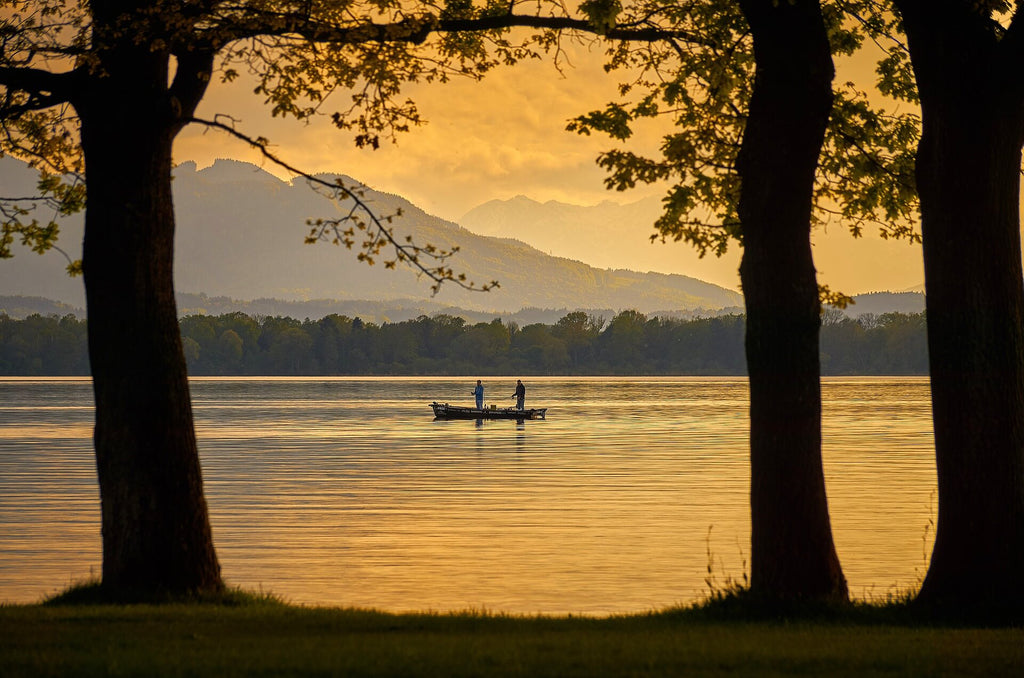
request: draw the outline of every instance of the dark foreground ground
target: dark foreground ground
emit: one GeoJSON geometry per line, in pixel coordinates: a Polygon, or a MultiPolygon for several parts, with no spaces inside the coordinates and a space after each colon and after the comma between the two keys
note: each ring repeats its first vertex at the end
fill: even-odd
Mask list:
{"type": "Polygon", "coordinates": [[[602,619],[571,617],[508,617],[469,613],[450,615],[394,615],[369,611],[297,607],[271,603],[231,606],[203,604],[144,605],[0,606],[0,676],[5,678],[55,676],[710,676],[1024,676],[1024,629],[932,627],[884,620],[750,621],[710,618],[692,610],[602,619]]]}

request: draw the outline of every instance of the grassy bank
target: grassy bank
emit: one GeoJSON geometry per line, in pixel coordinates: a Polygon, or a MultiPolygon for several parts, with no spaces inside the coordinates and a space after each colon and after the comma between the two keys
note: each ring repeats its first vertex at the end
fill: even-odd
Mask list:
{"type": "Polygon", "coordinates": [[[1024,629],[930,628],[867,618],[808,622],[761,621],[757,623],[716,619],[691,611],[599,619],[574,617],[509,617],[474,614],[434,615],[396,615],[357,610],[323,609],[259,603],[243,605],[23,606],[0,607],[0,675],[9,678],[24,676],[253,676],[321,675],[370,676],[1011,676],[1024,675],[1024,629]]]}

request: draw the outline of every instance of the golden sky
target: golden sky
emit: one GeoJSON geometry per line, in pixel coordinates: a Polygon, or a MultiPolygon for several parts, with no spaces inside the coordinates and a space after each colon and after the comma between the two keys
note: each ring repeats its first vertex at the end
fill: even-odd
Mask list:
{"type": "MultiPolygon", "coordinates": [[[[383,144],[379,150],[357,149],[349,136],[321,119],[308,124],[273,118],[246,82],[212,86],[197,115],[208,118],[222,112],[233,115],[247,134],[266,136],[283,160],[310,171],[347,174],[377,190],[399,194],[430,213],[457,222],[462,215],[485,201],[524,195],[541,202],[552,200],[588,206],[608,200],[624,204],[664,192],[663,187],[641,187],[625,193],[606,190],[603,184],[604,172],[594,163],[600,151],[613,147],[605,137],[581,137],[564,129],[572,116],[595,109],[616,98],[616,76],[603,73],[601,50],[571,45],[561,74],[549,60],[528,62],[492,72],[484,81],[454,80],[446,85],[419,85],[408,90],[428,123],[399,137],[397,145],[383,144]]],[[[923,283],[920,247],[880,240],[872,231],[856,241],[837,223],[815,235],[816,262],[822,282],[849,294],[882,290],[903,290],[923,283]]],[[[284,176],[241,142],[195,126],[182,132],[175,145],[175,162],[194,160],[202,168],[221,157],[261,163],[268,171],[284,176]]],[[[664,253],[646,264],[651,270],[688,275],[738,290],[738,251],[722,259],[698,258],[686,244],[657,245],[678,251],[678,264],[666,264],[664,253]]],[[[651,129],[630,141],[631,150],[654,151],[660,139],[657,129],[651,129]]],[[[839,78],[864,77],[863,66],[858,73],[840,72],[839,78]]],[[[636,236],[645,242],[653,230],[645,229],[636,236]]]]}

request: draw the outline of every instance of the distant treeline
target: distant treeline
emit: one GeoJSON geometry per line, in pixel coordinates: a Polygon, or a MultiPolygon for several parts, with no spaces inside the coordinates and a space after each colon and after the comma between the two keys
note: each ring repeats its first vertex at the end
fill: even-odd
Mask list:
{"type": "MultiPolygon", "coordinates": [[[[180,323],[186,357],[191,375],[317,376],[349,375],[744,375],[744,317],[737,315],[687,320],[646,316],[636,311],[623,311],[608,320],[581,312],[568,313],[553,325],[533,324],[522,326],[498,320],[470,325],[461,316],[441,315],[379,325],[340,315],[302,321],[287,317],[251,316],[238,312],[215,316],[186,316],[180,323]]],[[[831,308],[824,316],[821,337],[822,374],[830,375],[927,375],[925,315],[893,313],[862,316],[854,321],[831,308]]],[[[0,314],[0,374],[8,376],[68,376],[89,374],[85,321],[72,316],[31,316],[19,321],[0,314]]]]}

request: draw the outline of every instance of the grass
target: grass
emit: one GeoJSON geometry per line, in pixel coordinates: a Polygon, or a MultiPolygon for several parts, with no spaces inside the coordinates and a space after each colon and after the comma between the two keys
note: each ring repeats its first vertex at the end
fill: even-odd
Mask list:
{"type": "Polygon", "coordinates": [[[906,604],[804,607],[782,611],[742,600],[744,596],[722,596],[702,606],[620,617],[528,617],[469,612],[454,614],[390,614],[367,610],[289,606],[269,596],[233,592],[217,603],[118,605],[84,602],[70,605],[67,595],[57,604],[0,607],[0,676],[432,676],[1017,676],[1024,670],[1024,628],[933,627],[919,624],[906,604]]]}

